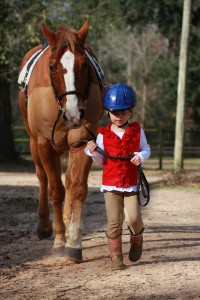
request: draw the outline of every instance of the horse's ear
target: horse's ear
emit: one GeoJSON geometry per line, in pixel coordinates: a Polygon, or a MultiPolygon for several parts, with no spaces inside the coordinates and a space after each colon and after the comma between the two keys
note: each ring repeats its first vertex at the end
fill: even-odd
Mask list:
{"type": "Polygon", "coordinates": [[[53,32],[44,24],[42,24],[42,29],[44,37],[47,39],[51,47],[54,47],[56,43],[56,38],[54,32],[53,32]]]}
{"type": "Polygon", "coordinates": [[[78,36],[80,40],[82,43],[83,44],[84,44],[88,33],[89,25],[88,18],[78,32],[78,36]]]}

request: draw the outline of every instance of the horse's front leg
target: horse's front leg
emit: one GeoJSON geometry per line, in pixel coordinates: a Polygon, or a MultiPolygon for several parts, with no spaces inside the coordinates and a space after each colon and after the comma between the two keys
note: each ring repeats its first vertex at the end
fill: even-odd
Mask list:
{"type": "Polygon", "coordinates": [[[75,150],[70,150],[69,161],[67,170],[66,175],[66,190],[65,194],[64,217],[64,221],[66,229],[65,236],[66,234],[66,243],[65,247],[68,258],[76,262],[82,262],[82,222],[83,208],[85,200],[87,196],[88,188],[87,184],[88,176],[91,166],[92,161],[89,157],[85,155],[83,149],[77,149],[75,150]]]}
{"type": "Polygon", "coordinates": [[[34,140],[30,135],[30,147],[32,158],[35,164],[36,169],[36,173],[39,181],[39,205],[38,210],[39,220],[37,228],[37,233],[39,238],[42,239],[48,238],[52,236],[53,231],[51,223],[49,216],[50,216],[50,210],[48,200],[48,182],[47,177],[41,162],[38,152],[38,144],[36,140],[34,140]]]}
{"type": "Polygon", "coordinates": [[[65,226],[63,220],[63,204],[65,192],[65,189],[61,179],[61,167],[60,156],[54,151],[50,145],[47,142],[45,143],[38,144],[38,150],[40,159],[48,179],[49,195],[53,205],[54,219],[53,225],[54,237],[54,249],[62,249],[65,244],[65,226]]]}

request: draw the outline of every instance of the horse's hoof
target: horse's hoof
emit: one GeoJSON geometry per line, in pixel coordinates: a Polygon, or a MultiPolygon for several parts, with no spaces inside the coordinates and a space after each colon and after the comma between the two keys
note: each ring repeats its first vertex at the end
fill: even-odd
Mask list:
{"type": "Polygon", "coordinates": [[[73,261],[77,263],[81,263],[83,261],[82,254],[82,249],[73,248],[69,247],[66,246],[65,249],[65,254],[67,255],[68,259],[73,261]]]}
{"type": "Polygon", "coordinates": [[[52,228],[48,229],[45,230],[45,229],[42,230],[38,228],[37,231],[38,238],[41,240],[46,239],[51,237],[53,233],[53,229],[52,228]]]}

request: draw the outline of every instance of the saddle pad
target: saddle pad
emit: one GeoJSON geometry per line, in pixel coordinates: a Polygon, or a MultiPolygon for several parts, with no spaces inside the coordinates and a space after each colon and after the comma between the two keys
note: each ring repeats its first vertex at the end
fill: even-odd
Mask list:
{"type": "Polygon", "coordinates": [[[99,80],[101,87],[106,87],[106,85],[104,81],[104,73],[101,67],[95,58],[92,56],[91,55],[88,51],[88,50],[84,48],[84,50],[88,58],[92,64],[95,70],[99,80]]]}
{"type": "Polygon", "coordinates": [[[32,71],[37,62],[41,56],[47,49],[49,46],[44,49],[39,50],[33,54],[24,66],[21,71],[19,75],[18,80],[19,87],[21,91],[26,91],[28,87],[28,85],[32,71]]]}

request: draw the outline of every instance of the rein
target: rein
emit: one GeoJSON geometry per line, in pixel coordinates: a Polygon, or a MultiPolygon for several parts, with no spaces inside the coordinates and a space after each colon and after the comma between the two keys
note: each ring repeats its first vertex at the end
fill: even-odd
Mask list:
{"type": "MultiPolygon", "coordinates": [[[[139,204],[143,207],[147,205],[149,203],[150,199],[150,191],[148,182],[144,173],[140,164],[138,167],[137,165],[138,175],[137,192],[138,200],[139,204]],[[141,186],[141,191],[143,196],[146,200],[145,203],[142,203],[139,194],[140,188],[141,186]]],[[[104,151],[104,150],[97,146],[95,150],[96,151],[102,155],[107,158],[124,161],[130,160],[134,157],[134,153],[132,153],[128,156],[114,156],[110,155],[104,151]]],[[[93,138],[95,141],[96,139],[96,137],[93,132],[92,132],[84,125],[83,125],[84,127],[90,134],[93,138]]]]}
{"type": "MultiPolygon", "coordinates": [[[[138,167],[137,165],[138,174],[137,193],[138,201],[141,206],[144,207],[149,203],[150,199],[150,191],[148,182],[144,173],[140,164],[138,167]],[[140,191],[140,187],[143,197],[147,200],[143,203],[142,204],[139,193],[140,191]]],[[[95,150],[103,156],[107,158],[124,161],[130,160],[134,157],[134,153],[129,154],[131,155],[125,156],[114,156],[107,153],[104,150],[97,146],[95,150]]],[[[54,125],[52,132],[52,144],[53,144],[55,148],[57,148],[55,144],[53,139],[53,135],[55,128],[56,125],[62,113],[62,108],[60,108],[59,111],[58,116],[54,125]]],[[[83,140],[83,139],[74,142],[67,146],[68,147],[58,148],[59,149],[66,149],[66,148],[70,149],[70,147],[74,144],[82,142],[82,143],[86,143],[90,140],[83,140]]],[[[89,129],[83,124],[83,126],[86,130],[92,136],[93,140],[96,140],[96,137],[93,132],[89,129]]]]}
{"type": "MultiPolygon", "coordinates": [[[[141,165],[137,166],[138,175],[137,192],[138,200],[139,204],[143,207],[147,205],[149,203],[150,199],[150,191],[148,182],[142,169],[141,165]],[[142,204],[139,193],[141,187],[142,196],[146,199],[145,203],[143,203],[142,204]]],[[[97,146],[95,150],[96,151],[102,155],[107,158],[124,161],[131,160],[134,156],[134,154],[133,153],[128,156],[114,156],[110,155],[102,150],[101,148],[97,146]]]]}
{"type": "MultiPolygon", "coordinates": [[[[70,149],[70,148],[73,144],[82,142],[87,144],[88,140],[81,140],[74,142],[66,147],[59,147],[61,148],[56,147],[54,140],[54,134],[56,126],[63,112],[63,107],[61,103],[62,98],[65,96],[74,94],[78,96],[78,95],[83,97],[86,101],[87,100],[87,96],[82,93],[78,91],[66,91],[63,93],[59,95],[54,82],[52,74],[51,67],[50,68],[50,76],[51,82],[57,102],[58,102],[59,108],[58,114],[53,127],[52,132],[51,140],[54,147],[61,150],[62,149],[70,149]]],[[[140,166],[137,167],[138,173],[137,193],[138,199],[139,204],[144,207],[145,206],[149,203],[150,197],[149,186],[140,164],[140,166]],[[145,203],[142,203],[140,197],[139,193],[141,187],[142,194],[145,199],[146,199],[145,203]]],[[[114,159],[124,161],[131,160],[131,158],[135,155],[132,153],[128,156],[114,156],[107,154],[109,153],[104,152],[104,150],[97,146],[96,151],[105,157],[112,159],[114,159]]],[[[88,79],[87,95],[89,92],[89,90],[91,86],[92,80],[91,68],[89,64],[88,65],[88,75],[89,81],[88,79]]],[[[90,130],[83,124],[84,128],[88,131],[93,138],[96,141],[96,137],[92,131],[90,130]]],[[[60,46],[62,47],[62,46],[66,47],[67,45],[65,44],[60,46]]],[[[97,69],[95,68],[95,69],[97,73],[97,69]]],[[[87,58],[90,60],[90,57],[87,58]]],[[[87,50],[83,48],[85,51],[87,50]]],[[[86,51],[87,57],[88,55],[86,51]]]]}

